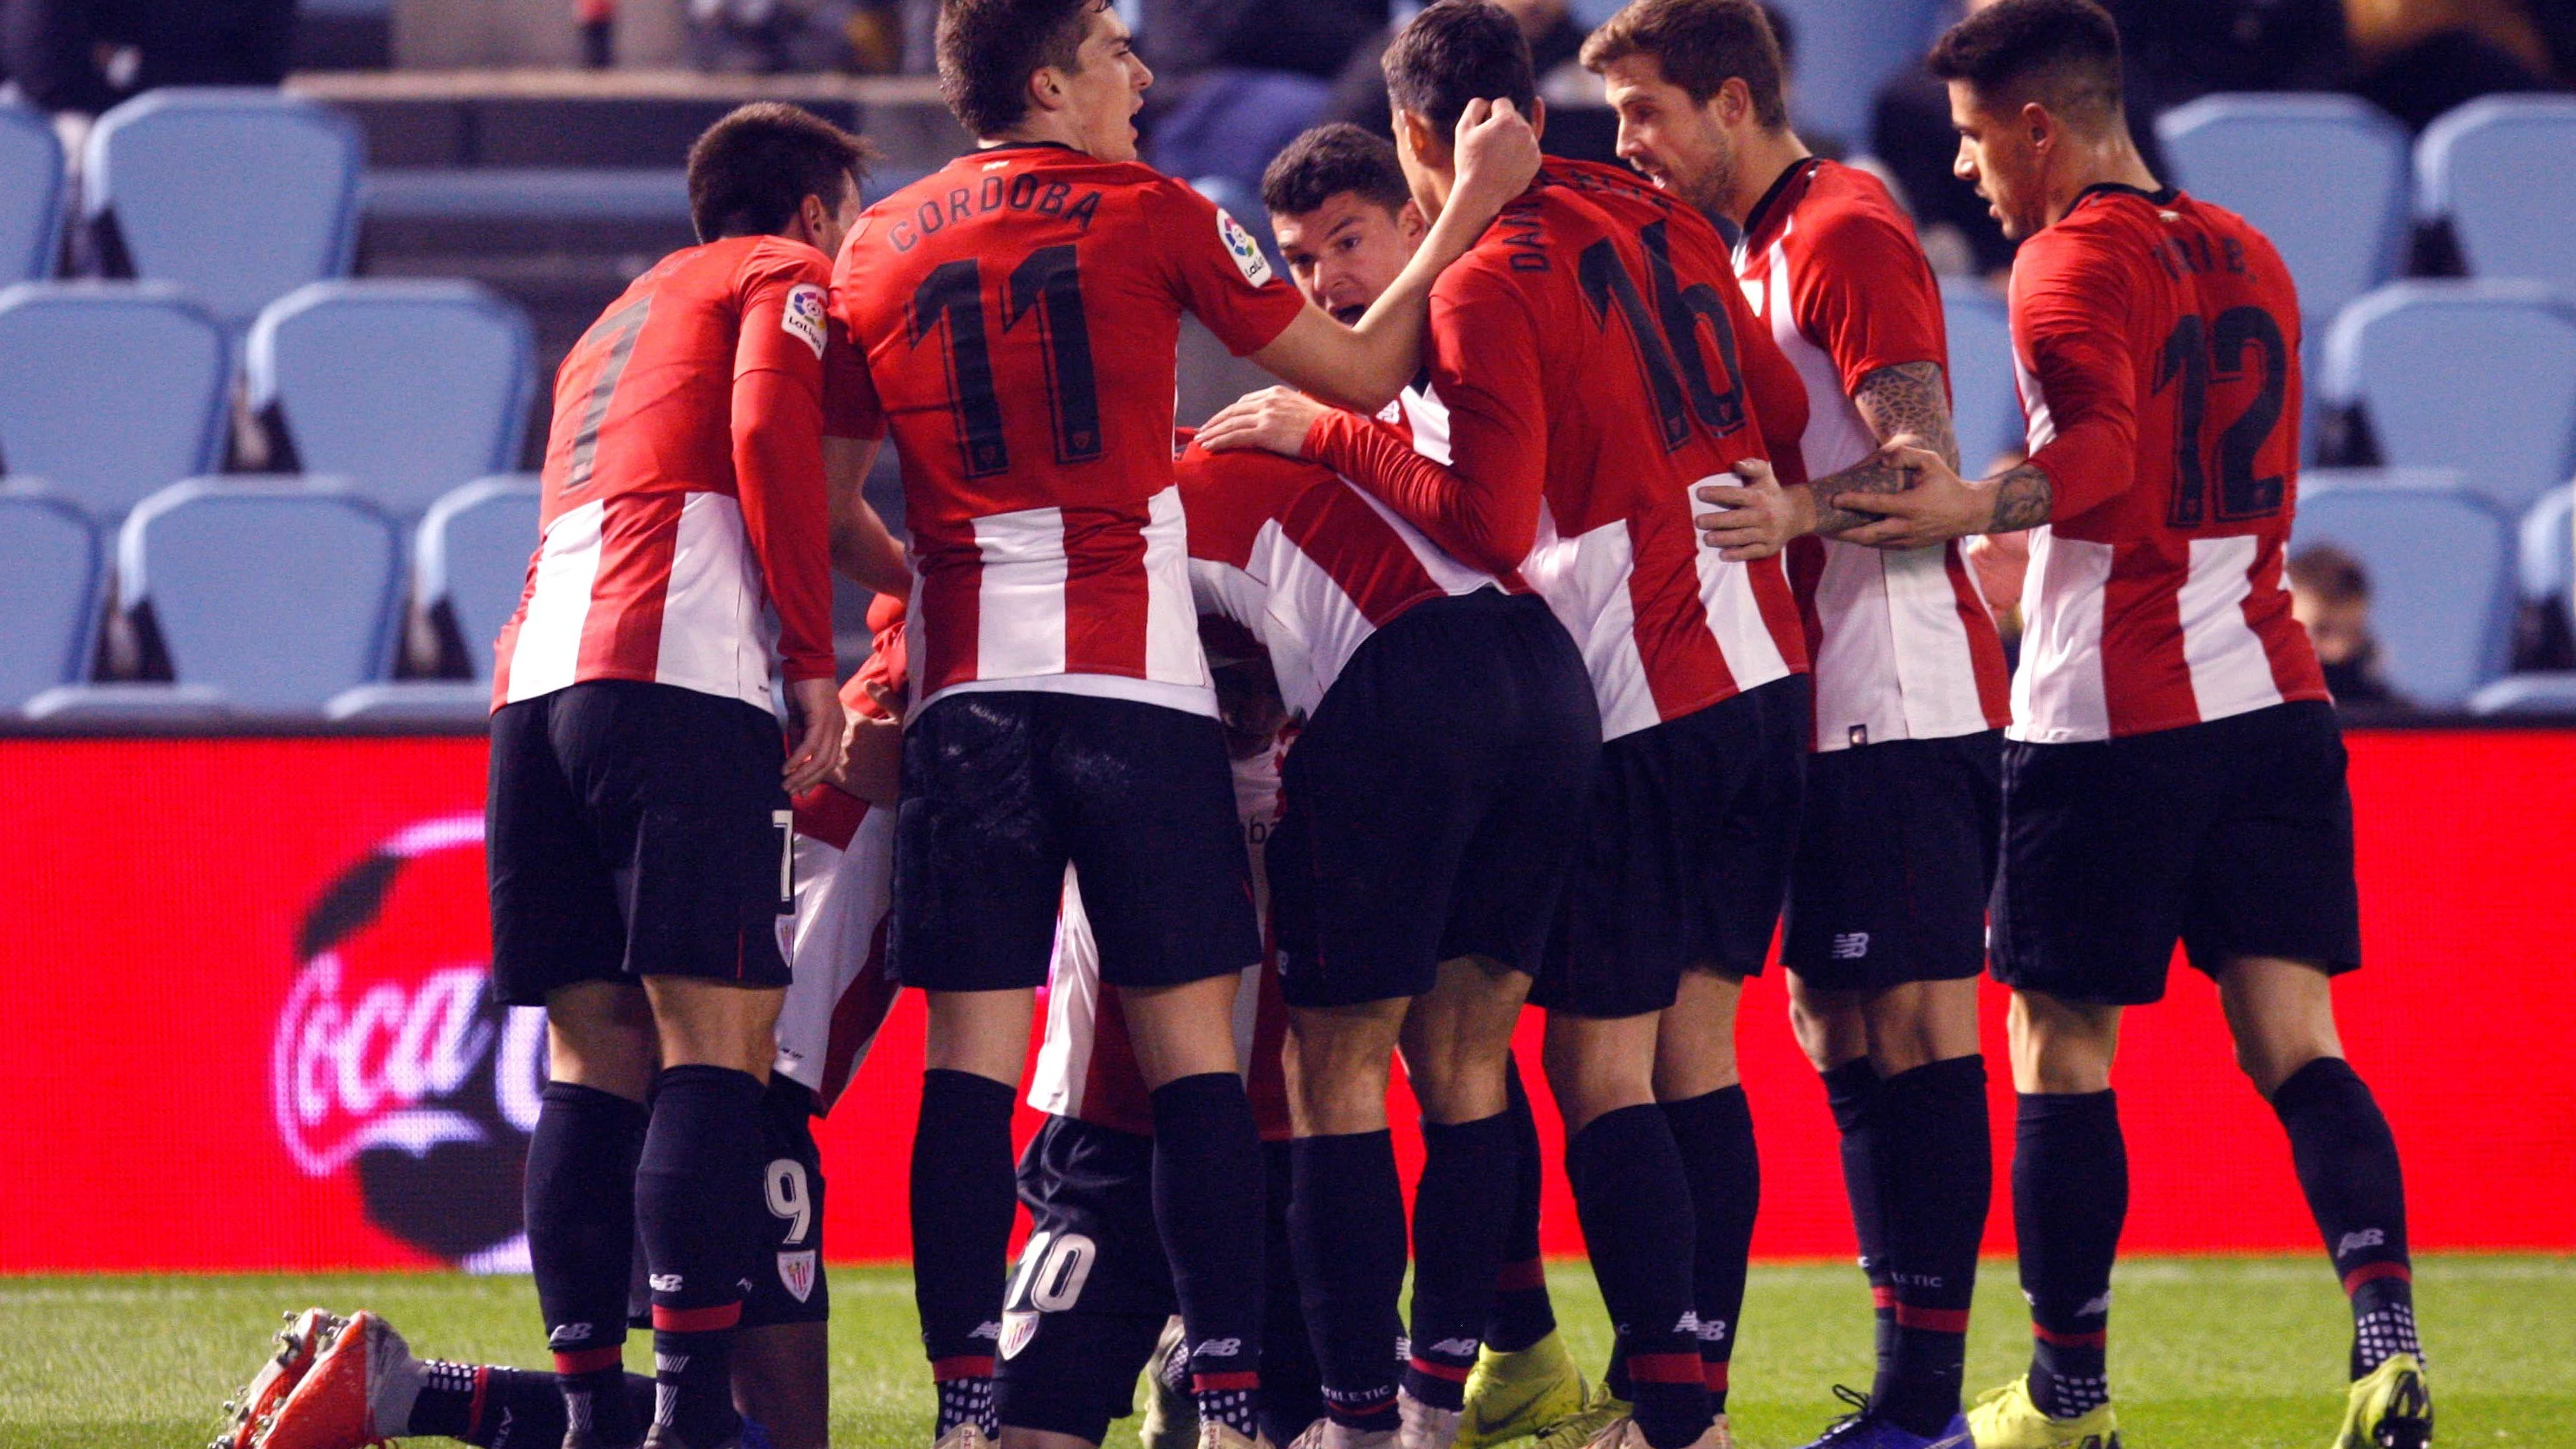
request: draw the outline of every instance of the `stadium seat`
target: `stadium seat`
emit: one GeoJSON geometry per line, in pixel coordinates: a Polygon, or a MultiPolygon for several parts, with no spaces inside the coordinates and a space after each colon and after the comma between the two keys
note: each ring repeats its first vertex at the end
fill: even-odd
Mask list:
{"type": "Polygon", "coordinates": [[[63,685],[46,691],[27,702],[22,712],[27,719],[63,724],[146,723],[180,727],[217,724],[234,712],[222,691],[209,686],[130,681],[63,685]]]}
{"type": "Polygon", "coordinates": [[[2479,715],[2533,715],[2576,716],[2576,671],[2552,671],[2512,675],[2479,688],[2467,701],[2468,712],[2479,715]]]}
{"type": "MultiPolygon", "coordinates": [[[[1810,141],[1831,136],[1856,149],[1870,136],[1873,98],[1884,83],[1918,65],[1938,33],[1938,19],[1953,9],[1937,0],[1773,0],[1794,29],[1796,40],[1795,82],[1789,96],[1794,122],[1810,141]]],[[[1591,8],[1596,15],[1619,7],[1606,3],[1591,8]]]]}
{"type": "Polygon", "coordinates": [[[63,496],[103,520],[115,519],[151,491],[215,468],[221,459],[228,417],[231,352],[223,332],[204,312],[167,285],[87,282],[23,283],[0,292],[0,466],[11,474],[43,477],[63,496]]]}
{"type": "Polygon", "coordinates": [[[401,560],[397,532],[383,513],[332,485],[277,478],[194,479],[165,489],[138,505],[122,527],[117,562],[120,602],[129,609],[148,606],[179,683],[214,685],[234,706],[257,712],[312,711],[350,687],[379,679],[390,661],[401,560]]]}
{"type": "Polygon", "coordinates": [[[538,536],[539,486],[533,475],[482,479],[441,497],[430,509],[420,525],[415,558],[415,597],[423,610],[442,611],[453,621],[478,679],[488,679],[492,671],[495,639],[520,601],[538,536]]]}
{"type": "Polygon", "coordinates": [[[484,681],[407,680],[359,685],[332,697],[323,707],[323,717],[335,722],[447,727],[463,730],[487,729],[493,689],[484,681]]]}
{"type": "Polygon", "coordinates": [[[2520,592],[2525,600],[2567,599],[2576,580],[2576,485],[2563,485],[2548,492],[2524,515],[2519,532],[2520,592]]]}
{"type": "Polygon", "coordinates": [[[2458,467],[2468,486],[2517,516],[2576,469],[2576,305],[2538,283],[2518,282],[2407,281],[2383,287],[2350,306],[2337,318],[2328,337],[2319,393],[2328,403],[2362,407],[2381,460],[2392,465],[2458,467]]]}
{"type": "Polygon", "coordinates": [[[417,515],[451,488],[515,465],[536,375],[530,326],[517,307],[469,281],[326,281],[303,286],[263,311],[251,331],[245,356],[249,401],[282,447],[273,467],[349,478],[363,495],[396,515],[417,515]]]}
{"type": "Polygon", "coordinates": [[[80,511],[28,489],[0,493],[0,618],[8,621],[0,630],[0,711],[14,711],[48,689],[79,679],[85,672],[94,633],[101,580],[99,545],[92,524],[80,511]]]}
{"type": "Polygon", "coordinates": [[[2476,689],[2505,673],[2510,653],[2514,573],[2511,523],[2491,502],[2465,489],[2380,484],[2370,474],[2320,471],[2303,482],[2291,549],[2329,542],[2358,560],[2370,580],[2372,629],[2381,645],[2383,674],[2393,689],[2417,705],[2435,709],[2461,707],[2476,689]]]}
{"type": "Polygon", "coordinates": [[[1942,284],[1955,434],[1960,444],[1961,466],[1977,477],[1996,453],[2023,448],[2027,434],[2017,387],[2014,356],[2004,300],[1980,282],[1953,279],[1942,284]]]}
{"type": "Polygon", "coordinates": [[[0,102],[0,284],[50,277],[54,269],[66,192],[62,147],[51,124],[42,114],[12,103],[0,102]]]}
{"type": "Polygon", "coordinates": [[[2576,292],[2576,235],[2569,222],[2576,214],[2576,96],[2498,95],[2475,100],[2443,115],[2426,128],[2416,145],[2417,210],[2427,220],[2447,217],[2470,274],[2483,278],[2526,278],[2576,292]]]}
{"type": "Polygon", "coordinates": [[[106,113],[90,133],[83,158],[82,213],[111,272],[179,283],[230,329],[245,329],[264,306],[309,281],[347,274],[354,256],[361,145],[355,125],[335,109],[268,89],[175,87],[151,91],[106,113]]]}
{"type": "Polygon", "coordinates": [[[2291,270],[2306,317],[2322,320],[2398,272],[2404,260],[2411,210],[2408,137],[2394,120],[2359,98],[2341,94],[2222,94],[2203,97],[2157,117],[2156,128],[2176,184],[2193,195],[2242,214],[2276,245],[2291,270]]]}

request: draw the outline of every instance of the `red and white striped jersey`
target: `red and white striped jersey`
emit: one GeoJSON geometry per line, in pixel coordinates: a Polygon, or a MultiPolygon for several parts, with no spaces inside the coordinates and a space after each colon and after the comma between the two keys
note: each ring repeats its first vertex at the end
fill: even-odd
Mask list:
{"type": "Polygon", "coordinates": [[[821,449],[829,262],[803,243],[766,236],[727,239],[673,253],[636,280],[578,342],[557,373],[552,430],[542,475],[541,534],[518,608],[496,642],[494,708],[595,679],[664,683],[773,708],[772,652],[785,682],[833,675],[828,530],[821,449]]]}
{"type": "MultiPolygon", "coordinates": [[[[1154,1129],[1152,1107],[1113,989],[1101,983],[1098,947],[1084,913],[1074,872],[1068,867],[1046,1006],[1045,1034],[1027,1100],[1033,1108],[1120,1131],[1150,1136],[1154,1129]]],[[[1264,1140],[1286,1140],[1290,1129],[1282,1059],[1287,1010],[1280,995],[1275,954],[1266,952],[1264,962],[1245,970],[1234,1010],[1236,1046],[1257,1126],[1264,1140]]],[[[1266,943],[1270,932],[1263,848],[1280,812],[1280,763],[1288,746],[1285,734],[1268,749],[1233,763],[1237,803],[1251,857],[1255,899],[1266,943]]]]}
{"type": "Polygon", "coordinates": [[[1396,446],[1372,421],[1335,413],[1311,428],[1304,451],[1370,491],[1456,559],[1500,576],[1514,572],[1552,608],[1582,651],[1599,700],[1605,739],[1640,731],[1808,667],[1803,634],[1785,572],[1777,559],[1733,564],[1700,544],[1691,489],[1747,458],[1769,458],[1785,482],[1801,482],[1805,397],[1795,374],[1744,302],[1723,243],[1707,219],[1630,173],[1597,164],[1549,159],[1534,183],[1435,284],[1431,309],[1430,390],[1449,410],[1448,464],[1396,446]]]}
{"type": "MultiPolygon", "coordinates": [[[[1496,579],[1452,560],[1385,506],[1320,465],[1256,450],[1211,454],[1192,444],[1176,465],[1189,532],[1192,576],[1201,612],[1222,614],[1245,626],[1267,648],[1284,702],[1295,715],[1311,715],[1355,650],[1374,633],[1423,600],[1500,586],[1496,579]]],[[[1439,447],[1441,428],[1412,428],[1406,420],[1418,412],[1436,416],[1438,404],[1410,390],[1381,416],[1425,448],[1439,447]]]]}
{"type": "MultiPolygon", "coordinates": [[[[1827,159],[1793,165],[1752,210],[1734,256],[1743,291],[1804,384],[1808,415],[1800,443],[1809,477],[1823,477],[1860,464],[1880,443],[1850,399],[1863,379],[1885,367],[1926,362],[1948,368],[1944,319],[1938,285],[1910,223],[1875,176],[1827,159]]],[[[1792,544],[1788,561],[1812,659],[1817,750],[1891,740],[1941,738],[1999,728],[2009,722],[2009,685],[1999,635],[1957,541],[1900,553],[1810,536],[1792,544]]]]}
{"type": "Polygon", "coordinates": [[[2049,524],[2032,530],[2022,650],[2013,703],[2013,738],[2051,744],[2122,737],[2223,718],[2287,701],[2329,699],[2308,635],[2293,617],[2281,574],[2296,501],[2301,399],[2299,309],[2291,276],[2270,242],[2239,216],[2180,193],[2107,185],[2090,188],[2063,219],[2022,244],[2013,269],[2011,320],[2033,464],[2049,476],[2054,498],[2049,524]]]}
{"type": "Polygon", "coordinates": [[[836,435],[891,435],[900,455],[915,574],[912,653],[923,704],[955,689],[1056,690],[1131,699],[1212,715],[1216,710],[1191,606],[1184,523],[1171,468],[1180,316],[1191,312],[1238,355],[1274,342],[1305,306],[1233,218],[1185,186],[1138,163],[1108,163],[1059,145],[1013,144],[975,151],[870,209],[852,230],[836,267],[834,312],[863,350],[872,393],[831,424],[836,435]]]}
{"type": "MultiPolygon", "coordinates": [[[[886,968],[885,945],[890,906],[896,811],[878,807],[831,784],[820,784],[794,800],[795,903],[789,959],[793,975],[775,1028],[778,1047],[773,1070],[813,1090],[818,1112],[828,1111],[854,1075],[896,999],[898,989],[886,968]]],[[[886,712],[866,691],[875,682],[898,694],[906,685],[902,603],[881,595],[868,612],[876,646],[872,655],[841,691],[842,702],[855,714],[882,719],[886,712]]]]}

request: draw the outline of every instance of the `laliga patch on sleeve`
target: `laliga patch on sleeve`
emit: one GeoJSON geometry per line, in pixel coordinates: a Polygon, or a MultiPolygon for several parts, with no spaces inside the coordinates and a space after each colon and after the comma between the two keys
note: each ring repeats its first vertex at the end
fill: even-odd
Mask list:
{"type": "Polygon", "coordinates": [[[1268,259],[1250,233],[1221,206],[1216,211],[1220,238],[1248,284],[1257,287],[1266,285],[1272,278],[1273,272],[1268,259]]]}
{"type": "Polygon", "coordinates": [[[826,345],[826,294],[822,287],[809,283],[794,285],[788,294],[781,318],[783,330],[807,344],[819,360],[823,356],[826,345]]]}

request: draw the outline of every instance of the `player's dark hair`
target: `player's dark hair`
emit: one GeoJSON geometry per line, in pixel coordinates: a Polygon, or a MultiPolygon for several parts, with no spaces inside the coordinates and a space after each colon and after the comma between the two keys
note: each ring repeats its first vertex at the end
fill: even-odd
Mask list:
{"type": "Polygon", "coordinates": [[[1748,90],[1756,121],[1766,129],[1777,130],[1788,124],[1783,81],[1785,64],[1781,47],[1764,7],[1752,0],[1633,0],[1588,37],[1579,53],[1582,65],[1597,73],[1623,59],[1641,56],[1655,60],[1665,80],[1681,88],[1697,104],[1705,105],[1731,79],[1740,79],[1748,90]]]}
{"type": "Polygon", "coordinates": [[[2286,563],[2286,571],[2292,588],[2313,592],[2330,603],[2368,603],[2372,594],[2367,574],[2360,562],[2344,551],[2329,544],[2313,544],[2292,552],[2286,563]]]}
{"type": "Polygon", "coordinates": [[[1425,117],[1445,145],[1468,106],[1476,100],[1510,100],[1525,117],[1533,115],[1537,83],[1528,42],[1512,14],[1484,0],[1439,0],[1419,13],[1396,35],[1383,55],[1382,67],[1393,106],[1425,117]]]}
{"type": "Polygon", "coordinates": [[[1345,121],[1308,129],[1271,160],[1262,177],[1263,206],[1276,217],[1311,213],[1333,197],[1347,192],[1395,213],[1411,198],[1394,145],[1384,138],[1345,121]]]}
{"type": "Polygon", "coordinates": [[[1030,109],[1029,80],[1038,69],[1050,67],[1069,72],[1080,69],[1079,52],[1090,14],[1107,6],[1110,0],[941,0],[936,30],[935,51],[942,98],[961,124],[978,138],[1000,135],[1020,123],[1030,109]]]}
{"type": "Polygon", "coordinates": [[[2091,110],[2096,121],[2119,116],[2122,98],[2120,37],[2115,21],[2095,0],[2004,0],[1963,20],[1941,36],[1926,61],[1932,74],[1943,81],[1964,80],[1990,100],[2035,100],[2062,114],[2091,110]]]}
{"type": "Polygon", "coordinates": [[[701,243],[728,237],[776,233],[791,225],[805,197],[814,196],[837,208],[847,188],[859,186],[874,152],[867,142],[804,109],[781,102],[757,102],[740,107],[715,122],[693,143],[686,163],[691,221],[701,243]]]}

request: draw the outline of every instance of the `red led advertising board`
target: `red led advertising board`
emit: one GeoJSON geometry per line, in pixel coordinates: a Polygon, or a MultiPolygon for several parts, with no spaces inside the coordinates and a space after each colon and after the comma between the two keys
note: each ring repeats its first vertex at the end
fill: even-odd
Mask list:
{"type": "MultiPolygon", "coordinates": [[[[521,1161],[543,1074],[542,1021],[490,1005],[480,825],[486,747],[479,738],[0,740],[0,872],[11,908],[0,915],[0,1080],[10,1084],[0,1172],[14,1199],[0,1219],[0,1271],[517,1266],[521,1161]]],[[[2576,1102],[2539,1067],[2576,1001],[2576,733],[2424,730],[2356,733],[2352,744],[2368,966],[2337,986],[2345,1046],[2383,1102],[2406,1156],[2413,1238],[2419,1248],[2576,1248],[2576,1102]]],[[[2315,1242],[2275,1120],[2235,1071],[2209,983],[2178,964],[2168,1002],[2129,1014],[2117,1076],[2134,1177],[2126,1244],[2132,1252],[2306,1250],[2315,1242]]],[[[1740,1044],[1764,1156],[1760,1254],[1840,1258],[1853,1248],[1822,1091],[1791,1043],[1776,979],[1748,991],[1740,1044]]],[[[920,1064],[919,1010],[907,1000],[820,1135],[830,1182],[826,1246],[836,1261],[903,1258],[906,1161],[920,1064]]],[[[2012,1137],[2000,994],[1989,987],[1987,1036],[2001,1184],[2012,1137]]],[[[1551,1253],[1581,1251],[1569,1196],[1553,1171],[1546,1220],[1551,1253]]],[[[1532,1081],[1551,1155],[1559,1146],[1545,1091],[1532,1081]]],[[[2010,1246],[2009,1212],[1996,1212],[1989,1246],[2010,1246]]],[[[1523,1063],[1536,1064],[1536,1014],[1524,1025],[1523,1063]]],[[[1409,1162],[1419,1158],[1399,1103],[1398,1133],[1409,1162]]]]}

